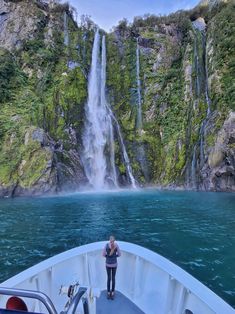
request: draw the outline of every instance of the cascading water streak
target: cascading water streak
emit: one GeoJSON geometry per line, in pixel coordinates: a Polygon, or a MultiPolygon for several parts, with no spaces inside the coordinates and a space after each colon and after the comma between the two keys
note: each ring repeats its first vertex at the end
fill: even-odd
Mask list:
{"type": "Polygon", "coordinates": [[[92,53],[92,61],[88,84],[88,100],[86,106],[86,116],[84,132],[83,137],[83,145],[84,149],[82,159],[85,173],[88,179],[90,184],[93,188],[97,190],[101,189],[105,186],[106,166],[106,162],[104,152],[105,145],[106,143],[106,139],[104,130],[105,110],[101,103],[100,86],[100,65],[99,61],[100,39],[99,31],[97,29],[95,35],[92,53]]]}
{"type": "Polygon", "coordinates": [[[131,164],[128,156],[124,142],[119,124],[117,120],[113,114],[110,108],[109,109],[110,115],[116,126],[117,133],[118,135],[119,141],[121,148],[124,161],[124,162],[129,179],[131,184],[132,188],[136,189],[137,188],[136,181],[133,175],[131,164]]]}
{"type": "Polygon", "coordinates": [[[202,32],[203,48],[204,61],[205,73],[205,98],[207,105],[207,118],[210,115],[211,111],[211,101],[209,95],[208,78],[208,70],[207,59],[206,42],[206,36],[205,31],[202,32]]]}
{"type": "Polygon", "coordinates": [[[109,171],[109,177],[113,184],[116,189],[118,186],[117,177],[115,165],[115,157],[114,138],[112,122],[112,121],[108,108],[108,106],[106,98],[106,51],[105,36],[103,36],[102,39],[102,47],[101,68],[101,104],[105,111],[105,120],[102,122],[107,125],[105,126],[107,137],[107,142],[109,150],[109,157],[108,161],[109,171]]]}
{"type": "Polygon", "coordinates": [[[86,116],[85,119],[83,138],[83,151],[82,160],[85,173],[91,187],[96,190],[100,190],[114,187],[118,189],[118,181],[116,172],[115,159],[114,132],[112,122],[115,123],[118,136],[120,140],[120,143],[128,178],[129,176],[131,187],[136,188],[135,180],[132,171],[130,163],[122,137],[119,125],[106,99],[106,53],[105,36],[102,37],[102,46],[101,61],[100,58],[100,37],[99,30],[96,30],[92,53],[92,60],[88,84],[88,99],[85,111],[86,116]]]}
{"type": "Polygon", "coordinates": [[[193,151],[193,156],[191,166],[191,183],[193,189],[194,187],[194,190],[197,186],[196,181],[196,153],[197,145],[195,145],[193,151]]]}
{"type": "Polygon", "coordinates": [[[204,145],[205,131],[209,116],[210,116],[211,111],[210,104],[211,102],[209,97],[208,78],[207,60],[206,47],[206,38],[205,29],[204,29],[202,30],[201,31],[202,44],[203,64],[204,86],[204,98],[207,105],[206,117],[205,118],[202,122],[200,129],[199,137],[200,137],[199,141],[200,145],[200,165],[201,169],[203,167],[205,162],[204,149],[204,145]]]}
{"type": "Polygon", "coordinates": [[[197,167],[202,169],[205,163],[204,142],[207,123],[211,113],[211,103],[209,95],[208,80],[207,56],[206,49],[206,26],[204,20],[200,19],[201,20],[193,23],[194,31],[194,67],[196,76],[195,79],[195,91],[196,101],[199,102],[199,99],[203,99],[207,105],[207,108],[205,117],[201,123],[199,134],[199,138],[198,142],[194,146],[193,153],[191,165],[191,185],[194,189],[198,184],[196,179],[197,177],[197,167]],[[199,151],[199,160],[197,163],[196,156],[196,152],[197,148],[199,151]]]}
{"type": "Polygon", "coordinates": [[[194,66],[196,74],[195,87],[196,97],[198,98],[200,97],[201,87],[200,81],[201,73],[199,58],[198,53],[198,45],[196,36],[195,35],[194,46],[194,66]]]}
{"type": "Polygon", "coordinates": [[[67,14],[68,13],[64,12],[64,17],[63,15],[64,21],[64,45],[67,46],[69,45],[69,40],[68,25],[68,19],[67,14]]]}
{"type": "Polygon", "coordinates": [[[136,71],[137,89],[137,98],[138,96],[137,103],[137,120],[136,124],[137,130],[141,130],[142,128],[142,108],[141,93],[141,89],[140,72],[140,64],[139,47],[138,39],[137,37],[136,54],[136,71]]]}

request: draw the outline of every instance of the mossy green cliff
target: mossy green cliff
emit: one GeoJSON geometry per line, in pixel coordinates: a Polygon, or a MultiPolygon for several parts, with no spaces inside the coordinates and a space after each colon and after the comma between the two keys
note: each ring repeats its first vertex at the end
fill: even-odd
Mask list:
{"type": "MultiPolygon", "coordinates": [[[[142,185],[154,184],[174,188],[178,187],[197,189],[235,191],[235,185],[235,88],[234,84],[235,62],[235,52],[234,39],[235,28],[234,3],[230,1],[212,6],[202,5],[189,12],[181,11],[166,17],[147,16],[135,19],[130,26],[126,20],[121,21],[112,33],[106,34],[107,50],[107,97],[114,114],[119,122],[135,178],[142,185]],[[137,128],[137,94],[136,59],[137,37],[140,57],[140,73],[142,114],[143,124],[141,130],[137,128]]],[[[87,87],[95,25],[86,17],[79,28],[73,19],[73,9],[66,4],[57,4],[49,5],[41,1],[0,1],[0,195],[34,195],[79,189],[87,182],[81,162],[82,140],[85,106],[87,99],[87,87]]],[[[126,175],[117,135],[115,135],[115,148],[116,164],[120,185],[125,184],[126,175]]]]}

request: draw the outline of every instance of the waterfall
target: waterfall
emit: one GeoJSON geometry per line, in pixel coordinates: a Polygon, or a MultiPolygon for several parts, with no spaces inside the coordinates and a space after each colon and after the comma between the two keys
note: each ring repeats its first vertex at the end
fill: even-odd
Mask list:
{"type": "Polygon", "coordinates": [[[104,152],[106,141],[105,133],[104,133],[105,109],[100,102],[100,69],[99,58],[100,38],[99,31],[96,31],[94,41],[92,53],[92,61],[91,68],[89,76],[88,85],[88,99],[85,110],[86,116],[83,138],[83,145],[84,149],[82,159],[84,167],[85,173],[91,185],[94,189],[101,189],[105,187],[106,166],[106,162],[104,152]]]}
{"type": "Polygon", "coordinates": [[[87,33],[85,32],[82,37],[83,46],[82,53],[82,63],[85,64],[86,64],[86,45],[87,37],[87,33]]]}
{"type": "Polygon", "coordinates": [[[116,171],[115,162],[115,154],[114,137],[113,128],[112,124],[112,120],[110,116],[111,115],[108,115],[109,123],[108,121],[109,129],[109,139],[110,157],[110,177],[115,187],[118,187],[118,183],[116,171]]]}
{"type": "Polygon", "coordinates": [[[210,105],[211,101],[210,103],[208,84],[208,73],[207,64],[206,45],[206,36],[204,28],[203,30],[199,31],[201,32],[202,40],[202,45],[203,51],[202,49],[203,59],[203,65],[204,85],[204,98],[207,105],[206,117],[205,118],[202,122],[200,129],[199,137],[200,147],[200,168],[202,168],[203,167],[205,162],[204,149],[205,127],[206,129],[207,122],[211,112],[210,105]]]}
{"type": "Polygon", "coordinates": [[[199,18],[199,19],[193,22],[194,32],[195,32],[194,47],[194,63],[196,75],[195,87],[196,95],[197,98],[200,98],[201,94],[204,93],[204,98],[207,105],[207,112],[206,116],[207,118],[211,111],[210,105],[211,101],[210,102],[208,83],[208,69],[207,64],[206,41],[206,26],[205,21],[201,18],[199,18]],[[203,46],[202,47],[202,53],[200,56],[199,49],[199,45],[203,46]],[[204,80],[204,86],[201,85],[204,80]],[[199,37],[199,42],[197,37],[199,37]]]}
{"type": "Polygon", "coordinates": [[[197,145],[195,145],[193,151],[193,156],[191,166],[191,182],[190,182],[193,188],[196,188],[197,187],[196,182],[196,155],[197,145]]]}
{"type": "Polygon", "coordinates": [[[132,171],[130,163],[121,133],[120,127],[106,99],[106,57],[105,36],[102,37],[102,46],[101,61],[100,58],[100,35],[98,29],[95,34],[92,52],[92,60],[88,83],[88,99],[85,110],[85,115],[84,132],[82,137],[83,145],[82,163],[83,163],[85,173],[90,185],[96,190],[100,190],[104,188],[114,187],[118,188],[118,183],[115,164],[114,132],[112,122],[115,123],[116,128],[123,156],[127,174],[130,180],[132,187],[136,188],[135,180],[132,171]]]}
{"type": "MultiPolygon", "coordinates": [[[[141,137],[143,125],[142,116],[142,107],[141,90],[140,69],[140,53],[139,40],[137,37],[136,42],[136,74],[137,94],[137,111],[136,128],[138,132],[138,133],[141,137]]],[[[147,181],[149,180],[149,173],[148,169],[147,160],[144,147],[142,143],[139,143],[138,148],[137,146],[136,153],[137,157],[136,158],[139,163],[144,176],[147,181]]]]}
{"type": "Polygon", "coordinates": [[[204,60],[205,78],[205,98],[207,105],[207,118],[210,115],[211,111],[211,101],[209,95],[208,78],[208,71],[207,60],[206,43],[206,35],[205,31],[202,32],[203,46],[203,52],[204,60]]]}
{"type": "Polygon", "coordinates": [[[199,19],[193,23],[194,31],[194,65],[196,77],[195,80],[195,92],[197,103],[201,97],[207,105],[206,115],[201,124],[199,132],[199,140],[194,146],[191,165],[191,184],[193,187],[197,187],[197,168],[202,169],[205,163],[204,143],[206,126],[211,113],[211,103],[209,95],[208,80],[207,56],[206,51],[206,25],[204,19],[199,19]],[[199,151],[199,162],[197,162],[196,155],[197,148],[199,151]],[[201,45],[201,53],[199,53],[200,49],[199,48],[201,45]]]}
{"type": "Polygon", "coordinates": [[[141,93],[141,89],[140,72],[140,64],[139,47],[138,39],[137,37],[136,52],[136,71],[137,89],[137,97],[138,95],[137,104],[137,120],[136,124],[137,130],[141,130],[142,128],[142,110],[141,93]]]}
{"type": "Polygon", "coordinates": [[[69,40],[68,25],[68,19],[67,14],[68,13],[64,12],[64,45],[67,46],[69,45],[69,40]]]}
{"type": "Polygon", "coordinates": [[[196,97],[198,98],[200,97],[201,89],[200,79],[201,75],[201,69],[199,60],[198,47],[197,38],[195,35],[194,46],[194,66],[196,74],[195,87],[196,97]]]}
{"type": "Polygon", "coordinates": [[[119,141],[121,148],[124,161],[124,162],[126,169],[132,188],[137,188],[135,179],[133,175],[131,164],[126,150],[124,142],[119,124],[116,118],[112,112],[110,108],[109,107],[110,113],[110,114],[115,124],[119,140],[119,141]]]}
{"type": "Polygon", "coordinates": [[[207,121],[207,116],[206,119],[204,119],[201,125],[199,135],[200,151],[200,167],[202,168],[204,164],[205,160],[204,155],[204,145],[205,129],[207,121]]]}
{"type": "Polygon", "coordinates": [[[114,139],[112,121],[109,111],[107,107],[106,94],[106,53],[105,36],[103,36],[102,39],[102,48],[101,69],[101,104],[105,111],[106,119],[107,120],[103,121],[106,125],[107,140],[110,154],[109,163],[109,176],[115,187],[118,187],[116,171],[115,164],[115,158],[114,139]]]}

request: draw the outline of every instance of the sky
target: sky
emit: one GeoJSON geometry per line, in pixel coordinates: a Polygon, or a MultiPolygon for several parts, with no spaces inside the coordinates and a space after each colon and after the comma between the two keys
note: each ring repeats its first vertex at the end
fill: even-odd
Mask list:
{"type": "Polygon", "coordinates": [[[118,25],[118,22],[125,18],[130,22],[132,22],[135,16],[142,16],[147,13],[158,15],[166,15],[172,12],[182,9],[186,10],[192,8],[199,3],[199,0],[67,0],[71,5],[76,8],[78,16],[78,23],[80,20],[80,16],[84,14],[89,16],[98,26],[108,32],[113,28],[111,27],[118,25]]]}

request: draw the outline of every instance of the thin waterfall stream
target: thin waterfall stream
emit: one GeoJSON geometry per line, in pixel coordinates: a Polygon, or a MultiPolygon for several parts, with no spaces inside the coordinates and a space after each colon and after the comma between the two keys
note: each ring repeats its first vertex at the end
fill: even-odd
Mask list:
{"type": "Polygon", "coordinates": [[[132,188],[136,189],[137,187],[135,178],[134,178],[132,169],[131,165],[126,149],[124,142],[119,124],[116,118],[110,108],[109,107],[110,114],[115,124],[118,137],[120,146],[121,148],[122,154],[128,177],[129,177],[130,183],[132,188]]]}
{"type": "Polygon", "coordinates": [[[64,22],[64,45],[67,46],[69,45],[69,40],[68,25],[68,17],[66,12],[65,11],[63,16],[64,22]]]}
{"type": "Polygon", "coordinates": [[[204,165],[205,161],[204,150],[204,146],[205,130],[211,111],[210,104],[211,102],[209,97],[208,80],[207,58],[206,49],[206,36],[205,29],[201,31],[202,41],[203,52],[204,76],[204,87],[205,101],[207,105],[206,117],[205,118],[202,122],[200,130],[200,167],[202,168],[204,165]]]}
{"type": "Polygon", "coordinates": [[[116,175],[115,160],[114,135],[112,121],[109,111],[107,110],[106,89],[106,51],[105,36],[103,36],[102,39],[102,47],[101,68],[101,103],[103,108],[104,106],[106,113],[106,119],[102,122],[106,124],[107,142],[109,150],[110,157],[108,167],[109,165],[109,176],[111,180],[116,188],[118,187],[117,174],[116,175]]]}
{"type": "Polygon", "coordinates": [[[206,25],[204,20],[200,19],[200,21],[193,22],[194,34],[194,65],[196,77],[195,80],[195,87],[196,103],[198,103],[201,96],[203,94],[203,99],[207,105],[206,115],[201,124],[199,132],[199,138],[198,142],[194,145],[191,166],[191,181],[190,183],[193,188],[197,188],[199,183],[197,179],[197,167],[202,169],[205,163],[204,145],[205,131],[207,123],[211,113],[211,103],[209,95],[208,80],[207,56],[206,49],[206,25]],[[199,160],[197,159],[197,155],[196,153],[198,147],[199,153],[199,160]],[[199,45],[203,46],[202,47],[201,56],[199,50],[199,45]]]}
{"type": "Polygon", "coordinates": [[[136,72],[137,90],[137,119],[136,126],[138,131],[140,131],[142,128],[142,108],[141,93],[141,89],[140,72],[140,61],[139,44],[138,39],[137,37],[136,50],[136,72]]]}

